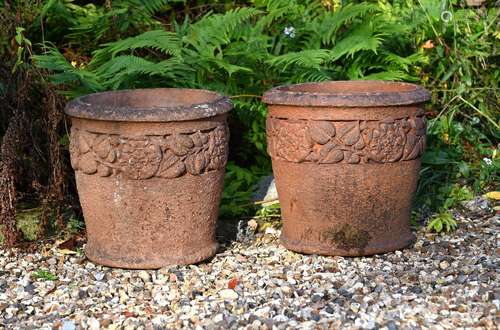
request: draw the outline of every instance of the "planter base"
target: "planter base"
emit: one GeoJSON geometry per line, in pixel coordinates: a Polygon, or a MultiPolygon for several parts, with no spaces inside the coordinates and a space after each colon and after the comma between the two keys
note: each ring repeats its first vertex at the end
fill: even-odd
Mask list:
{"type": "Polygon", "coordinates": [[[181,257],[174,257],[176,256],[162,258],[158,256],[155,258],[150,257],[141,260],[123,257],[125,258],[118,259],[114,256],[106,256],[96,251],[88,246],[85,249],[85,255],[92,262],[106,266],[129,269],[157,269],[172,265],[180,265],[195,264],[214,256],[218,248],[218,244],[215,243],[209,246],[199,249],[192,253],[186,253],[181,257]]]}
{"type": "Polygon", "coordinates": [[[363,256],[368,256],[402,249],[411,245],[415,241],[415,237],[412,233],[410,236],[401,238],[384,244],[373,244],[369,245],[363,249],[349,249],[349,250],[333,247],[326,244],[308,244],[300,241],[287,239],[282,233],[280,240],[284,247],[293,251],[306,254],[314,254],[330,256],[346,256],[350,257],[363,256]]]}

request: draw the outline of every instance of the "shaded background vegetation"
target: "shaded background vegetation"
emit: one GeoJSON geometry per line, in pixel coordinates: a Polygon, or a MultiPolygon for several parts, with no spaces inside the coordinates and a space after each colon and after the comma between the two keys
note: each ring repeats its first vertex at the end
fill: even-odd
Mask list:
{"type": "Polygon", "coordinates": [[[353,79],[376,79],[409,81],[423,85],[432,92],[433,98],[428,108],[428,147],[423,159],[422,173],[415,205],[415,219],[428,222],[435,231],[454,229],[455,224],[448,210],[461,201],[498,187],[500,160],[498,155],[499,127],[499,4],[488,0],[478,7],[470,7],[463,1],[422,0],[412,1],[263,0],[245,1],[132,0],[96,1],[56,0],[2,0],[0,4],[0,131],[1,140],[0,167],[0,218],[4,243],[9,245],[62,232],[77,233],[83,228],[72,171],[69,166],[67,124],[62,113],[65,102],[76,96],[98,91],[131,88],[170,87],[204,88],[231,95],[235,108],[230,119],[232,134],[221,216],[237,219],[259,213],[264,215],[277,212],[279,208],[259,210],[251,201],[251,195],[260,177],[271,173],[270,161],[266,152],[265,129],[266,108],[259,100],[265,90],[281,84],[315,81],[353,79]]]}

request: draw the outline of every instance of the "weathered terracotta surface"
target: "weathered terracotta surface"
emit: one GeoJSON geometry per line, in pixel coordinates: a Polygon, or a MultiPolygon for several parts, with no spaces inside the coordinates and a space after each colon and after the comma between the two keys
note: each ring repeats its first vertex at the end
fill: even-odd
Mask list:
{"type": "Polygon", "coordinates": [[[271,156],[283,217],[282,243],[289,249],[306,253],[349,256],[368,255],[396,250],[411,244],[413,237],[409,223],[411,200],[416,187],[420,166],[420,157],[424,151],[426,126],[422,104],[429,99],[429,93],[416,85],[403,83],[372,81],[333,82],[302,84],[275,88],[264,95],[263,101],[269,104],[267,124],[268,151],[271,156]]]}
{"type": "Polygon", "coordinates": [[[215,229],[228,151],[228,132],[226,117],[231,105],[228,99],[209,91],[181,89],[151,89],[93,94],[75,100],[66,106],[66,113],[72,117],[70,148],[72,166],[75,170],[78,191],[86,224],[88,240],[85,253],[89,259],[104,265],[127,268],[157,268],[171,264],[186,264],[198,262],[212,256],[216,250],[215,229]]]}

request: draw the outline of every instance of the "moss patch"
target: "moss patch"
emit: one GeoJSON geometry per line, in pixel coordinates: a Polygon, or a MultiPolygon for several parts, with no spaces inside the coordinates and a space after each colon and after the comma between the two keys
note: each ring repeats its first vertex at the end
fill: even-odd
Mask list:
{"type": "MultiPolygon", "coordinates": [[[[22,209],[17,209],[16,216],[17,228],[20,229],[23,234],[25,240],[31,241],[36,240],[39,228],[38,225],[39,220],[42,213],[42,207],[36,207],[38,208],[22,209]]],[[[1,232],[1,224],[0,226],[0,244],[2,244],[4,238],[1,232]]]]}
{"type": "Polygon", "coordinates": [[[355,248],[363,250],[368,244],[371,238],[370,234],[364,230],[360,230],[348,224],[344,224],[340,229],[330,229],[324,233],[324,239],[335,245],[336,247],[341,248],[347,250],[355,248]]]}

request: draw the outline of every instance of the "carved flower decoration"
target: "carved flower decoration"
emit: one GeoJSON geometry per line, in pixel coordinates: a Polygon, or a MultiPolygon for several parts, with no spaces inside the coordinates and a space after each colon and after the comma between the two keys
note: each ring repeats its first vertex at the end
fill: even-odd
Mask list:
{"type": "Polygon", "coordinates": [[[210,132],[197,131],[191,134],[176,133],[166,137],[166,143],[164,151],[164,156],[157,174],[159,177],[175,178],[187,172],[193,175],[198,175],[208,170],[220,169],[227,163],[227,134],[225,126],[219,126],[210,132]]]}
{"type": "Polygon", "coordinates": [[[116,159],[116,155],[112,145],[113,137],[106,134],[101,135],[73,128],[72,128],[70,140],[70,146],[71,164],[73,169],[81,171],[86,174],[94,174],[96,173],[101,176],[108,176],[112,174],[112,168],[105,163],[113,163],[116,159]]]}
{"type": "Polygon", "coordinates": [[[104,177],[112,174],[112,169],[109,165],[116,161],[116,155],[115,148],[118,144],[118,137],[115,135],[108,135],[104,134],[96,137],[93,143],[92,148],[97,157],[98,161],[97,172],[99,175],[104,177]]]}
{"type": "Polygon", "coordinates": [[[96,174],[102,176],[108,176],[114,173],[122,173],[130,179],[146,179],[155,176],[167,178],[175,178],[187,173],[198,175],[206,171],[223,168],[227,161],[227,126],[221,125],[211,130],[205,131],[197,131],[193,133],[176,133],[163,136],[154,136],[127,138],[116,135],[93,133],[73,128],[70,140],[71,163],[74,169],[89,174],[96,174]]]}
{"type": "Polygon", "coordinates": [[[311,152],[311,148],[313,144],[311,138],[307,132],[306,127],[299,122],[282,121],[274,119],[270,119],[268,122],[268,128],[270,132],[268,136],[269,152],[289,161],[296,162],[300,162],[306,159],[306,158],[311,152]]]}
{"type": "Polygon", "coordinates": [[[198,175],[202,173],[206,168],[210,161],[210,156],[208,152],[209,145],[208,144],[209,138],[208,133],[203,133],[199,131],[189,136],[193,142],[193,146],[189,154],[185,160],[185,164],[187,172],[193,175],[198,175]]]}
{"type": "Polygon", "coordinates": [[[74,128],[71,129],[69,148],[71,165],[74,170],[79,170],[78,162],[79,162],[80,153],[80,149],[78,143],[78,130],[74,128]]]}
{"type": "Polygon", "coordinates": [[[208,139],[208,149],[209,161],[207,167],[208,170],[214,170],[224,168],[227,162],[228,154],[228,148],[227,144],[228,142],[227,138],[229,133],[225,126],[219,126],[213,131],[209,134],[208,139]]]}
{"type": "Polygon", "coordinates": [[[309,126],[309,133],[313,141],[316,145],[313,148],[313,153],[308,158],[308,160],[317,161],[323,164],[330,164],[337,163],[344,160],[350,163],[359,163],[361,159],[358,153],[365,145],[361,138],[360,127],[360,122],[354,122],[340,123],[336,126],[332,122],[326,121],[313,121],[309,126]]]}
{"type": "Polygon", "coordinates": [[[165,151],[157,173],[157,177],[170,178],[175,178],[180,176],[186,173],[186,168],[184,163],[179,156],[175,155],[171,150],[167,149],[165,151]]]}
{"type": "Polygon", "coordinates": [[[203,133],[198,131],[190,135],[178,133],[168,137],[168,147],[172,152],[172,154],[166,153],[168,157],[166,160],[165,164],[162,164],[162,168],[168,167],[168,175],[172,172],[176,175],[180,175],[186,172],[195,175],[201,174],[207,167],[209,160],[207,153],[208,149],[208,133],[203,133]]]}
{"type": "Polygon", "coordinates": [[[288,161],[296,162],[309,161],[324,164],[331,164],[343,161],[350,164],[373,161],[382,163],[413,159],[419,157],[423,152],[425,145],[425,117],[411,117],[400,119],[389,119],[378,121],[342,121],[310,120],[292,121],[283,119],[269,118],[267,122],[268,142],[268,152],[274,157],[282,158],[288,161]]]}
{"type": "Polygon", "coordinates": [[[119,157],[119,162],[121,170],[129,179],[146,179],[154,176],[159,167],[162,157],[160,147],[152,143],[149,138],[139,138],[137,139],[125,139],[121,141],[119,148],[120,152],[119,157]]]}
{"type": "Polygon", "coordinates": [[[93,174],[97,172],[98,164],[91,150],[91,146],[95,138],[95,135],[89,132],[79,130],[72,127],[70,141],[70,146],[71,164],[73,169],[81,171],[86,174],[93,174]]]}
{"type": "Polygon", "coordinates": [[[424,117],[414,117],[409,119],[405,123],[408,127],[407,129],[406,142],[403,154],[404,159],[407,160],[415,159],[421,154],[422,154],[425,148],[425,141],[426,125],[424,117]]]}
{"type": "Polygon", "coordinates": [[[368,154],[369,159],[379,162],[394,162],[399,160],[402,158],[406,140],[406,136],[403,128],[401,122],[390,121],[380,122],[377,128],[374,128],[370,133],[371,137],[370,142],[368,147],[369,155],[368,154]]]}

